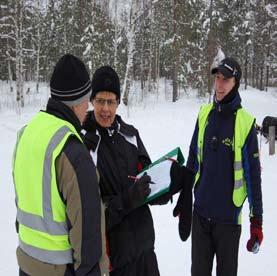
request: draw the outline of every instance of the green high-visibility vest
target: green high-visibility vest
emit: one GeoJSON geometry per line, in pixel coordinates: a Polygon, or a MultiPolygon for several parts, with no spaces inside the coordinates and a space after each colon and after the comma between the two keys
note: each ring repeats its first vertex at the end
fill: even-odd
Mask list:
{"type": "MultiPolygon", "coordinates": [[[[251,115],[245,110],[246,109],[241,108],[236,111],[235,127],[233,140],[234,160],[234,181],[233,198],[233,202],[237,207],[241,207],[245,200],[247,196],[247,190],[246,181],[244,175],[244,171],[242,163],[242,149],[244,145],[250,131],[256,119],[251,115]]],[[[209,114],[213,108],[213,104],[202,105],[198,117],[198,123],[199,129],[198,133],[197,148],[198,170],[195,179],[195,184],[197,183],[200,177],[201,171],[201,165],[203,158],[203,150],[204,136],[208,118],[209,114]]]]}
{"type": "Polygon", "coordinates": [[[61,199],[56,181],[56,176],[55,161],[61,152],[66,142],[70,135],[75,135],[82,143],[82,140],[73,125],[68,122],[51,115],[44,112],[39,112],[24,129],[20,130],[14,154],[13,165],[13,175],[16,194],[17,212],[17,220],[19,224],[19,245],[22,250],[34,258],[47,263],[56,264],[65,264],[73,262],[72,255],[72,249],[69,242],[68,231],[66,220],[66,210],[65,205],[61,199]]]}

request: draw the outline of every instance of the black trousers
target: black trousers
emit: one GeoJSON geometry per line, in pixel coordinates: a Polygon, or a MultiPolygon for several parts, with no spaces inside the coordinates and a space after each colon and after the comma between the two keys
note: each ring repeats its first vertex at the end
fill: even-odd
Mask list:
{"type": "Polygon", "coordinates": [[[19,270],[19,276],[29,276],[29,275],[25,273],[25,272],[20,269],[19,270]]]}
{"type": "Polygon", "coordinates": [[[137,259],[133,262],[128,264],[121,268],[114,270],[110,272],[110,276],[160,276],[158,265],[156,257],[154,250],[150,250],[150,251],[144,253],[137,259]]]}
{"type": "Polygon", "coordinates": [[[239,243],[241,232],[241,225],[223,224],[216,223],[200,216],[194,212],[193,216],[192,235],[192,259],[191,276],[212,276],[213,260],[215,255],[217,264],[216,271],[217,276],[237,276],[239,243]]]}

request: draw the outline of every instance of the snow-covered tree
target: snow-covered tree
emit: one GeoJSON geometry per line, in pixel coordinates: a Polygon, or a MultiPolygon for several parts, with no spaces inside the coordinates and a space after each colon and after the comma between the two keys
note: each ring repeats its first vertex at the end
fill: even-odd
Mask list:
{"type": "Polygon", "coordinates": [[[5,2],[5,5],[1,6],[5,11],[4,16],[1,16],[0,21],[0,28],[4,30],[0,37],[6,41],[6,49],[5,56],[8,63],[8,71],[9,79],[13,78],[11,77],[13,68],[15,68],[16,90],[16,109],[17,113],[20,113],[20,108],[24,106],[24,98],[23,89],[25,77],[26,69],[25,64],[30,56],[31,58],[33,54],[33,49],[31,48],[32,32],[32,27],[30,17],[30,2],[26,0],[9,0],[5,2]]]}
{"type": "Polygon", "coordinates": [[[127,61],[124,80],[123,84],[122,93],[123,91],[123,96],[122,100],[125,105],[128,105],[130,88],[133,78],[132,69],[133,71],[133,60],[135,52],[135,36],[137,20],[139,10],[139,6],[137,2],[137,0],[131,0],[130,15],[127,22],[126,26],[127,48],[127,61]]]}
{"type": "Polygon", "coordinates": [[[14,49],[14,42],[15,44],[13,32],[14,30],[14,23],[11,18],[12,14],[12,2],[9,0],[4,0],[1,2],[0,9],[0,51],[1,63],[0,65],[1,79],[5,80],[9,80],[11,82],[13,78],[14,80],[15,75],[15,71],[13,65],[13,60],[11,56],[12,46],[14,49]]]}
{"type": "Polygon", "coordinates": [[[277,33],[276,14],[277,7],[274,0],[243,0],[239,1],[225,0],[127,0],[46,0],[2,0],[0,6],[0,69],[1,79],[9,80],[12,88],[12,80],[16,80],[17,104],[18,109],[24,105],[23,81],[28,80],[36,80],[38,89],[38,81],[49,81],[54,66],[61,55],[69,52],[83,59],[93,73],[100,65],[112,65],[119,74],[122,85],[123,103],[130,103],[129,93],[134,80],[141,82],[141,100],[149,93],[159,92],[159,79],[162,78],[173,86],[165,85],[165,96],[175,101],[179,98],[180,92],[189,87],[197,89],[199,96],[204,96],[208,93],[212,93],[213,81],[210,71],[214,59],[219,48],[227,56],[235,57],[242,66],[245,88],[249,84],[262,90],[277,83],[277,33]],[[166,88],[173,87],[172,91],[166,88]]]}
{"type": "Polygon", "coordinates": [[[90,21],[86,21],[86,26],[83,34],[81,38],[81,42],[84,46],[84,50],[83,55],[84,60],[88,65],[92,73],[99,67],[103,65],[113,65],[114,57],[114,51],[113,47],[114,37],[114,27],[108,14],[107,11],[102,9],[100,4],[95,1],[96,0],[91,0],[87,8],[89,12],[88,17],[90,21]]]}
{"type": "Polygon", "coordinates": [[[182,44],[181,49],[182,54],[181,63],[181,75],[182,79],[178,81],[185,87],[189,86],[195,89],[197,89],[199,97],[204,96],[208,92],[207,87],[207,75],[208,61],[209,59],[207,53],[209,27],[210,27],[208,14],[207,13],[207,5],[201,0],[196,1],[184,1],[182,10],[186,12],[184,12],[183,24],[181,26],[181,40],[182,44]]]}

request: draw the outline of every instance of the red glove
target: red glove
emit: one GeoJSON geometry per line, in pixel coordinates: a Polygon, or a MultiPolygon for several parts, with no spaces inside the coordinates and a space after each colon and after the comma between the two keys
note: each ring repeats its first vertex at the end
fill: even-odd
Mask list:
{"type": "Polygon", "coordinates": [[[250,218],[250,238],[247,243],[247,250],[254,253],[257,253],[260,246],[263,240],[262,221],[261,219],[255,217],[251,217],[253,218],[250,218]]]}

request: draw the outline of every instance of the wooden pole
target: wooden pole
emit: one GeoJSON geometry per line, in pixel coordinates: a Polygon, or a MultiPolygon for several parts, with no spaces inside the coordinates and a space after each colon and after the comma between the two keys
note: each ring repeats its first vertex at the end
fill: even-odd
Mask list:
{"type": "Polygon", "coordinates": [[[275,153],[275,126],[269,126],[269,155],[274,155],[275,153]]]}

